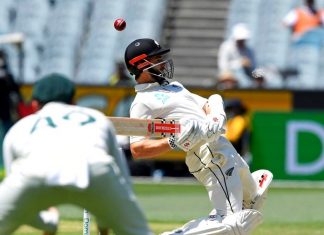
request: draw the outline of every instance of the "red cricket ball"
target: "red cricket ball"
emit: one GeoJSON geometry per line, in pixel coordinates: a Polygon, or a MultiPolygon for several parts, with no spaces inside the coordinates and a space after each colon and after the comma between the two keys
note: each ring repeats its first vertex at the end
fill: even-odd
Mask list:
{"type": "Polygon", "coordinates": [[[119,31],[123,31],[126,27],[126,21],[124,19],[120,18],[119,18],[115,20],[114,24],[114,28],[119,31]]]}

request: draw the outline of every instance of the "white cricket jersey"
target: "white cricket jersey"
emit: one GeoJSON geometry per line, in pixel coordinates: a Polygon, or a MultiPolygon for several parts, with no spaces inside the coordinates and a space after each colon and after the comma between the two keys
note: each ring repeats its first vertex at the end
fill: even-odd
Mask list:
{"type": "Polygon", "coordinates": [[[114,136],[114,130],[112,125],[102,113],[92,109],[59,103],[52,102],[47,104],[38,112],[22,119],[11,128],[5,138],[4,143],[4,160],[7,173],[16,169],[23,171],[27,174],[37,172],[40,177],[45,177],[49,184],[67,185],[71,184],[83,188],[88,184],[88,164],[103,162],[112,162],[112,157],[110,151],[116,151],[117,145],[110,136],[114,136]],[[26,162],[22,165],[26,166],[27,159],[29,168],[20,169],[20,162],[26,162]]]}
{"type": "MultiPolygon", "coordinates": [[[[191,150],[186,153],[185,162],[190,173],[207,188],[209,198],[217,214],[222,215],[239,211],[242,209],[243,191],[240,173],[244,170],[248,169],[248,166],[236,151],[230,142],[222,134],[218,139],[213,142],[207,143],[200,143],[191,150]]],[[[162,87],[158,83],[140,84],[135,87],[137,94],[131,106],[130,113],[130,118],[142,118],[146,119],[153,118],[183,118],[204,119],[208,118],[203,108],[208,100],[190,92],[177,82],[173,82],[162,87]]],[[[131,144],[146,137],[130,137],[131,144]]],[[[223,116],[224,112],[223,107],[218,107],[214,109],[216,116],[218,110],[223,116]]]]}
{"type": "MultiPolygon", "coordinates": [[[[178,82],[173,82],[165,86],[161,86],[157,83],[140,84],[135,87],[137,94],[131,106],[130,113],[130,118],[142,118],[146,119],[155,118],[188,118],[203,119],[207,118],[203,108],[207,101],[208,100],[190,92],[178,82]]],[[[187,152],[186,163],[191,173],[203,167],[203,165],[207,165],[213,160],[215,163],[216,159],[214,157],[219,156],[217,157],[219,165],[224,165],[227,158],[231,158],[238,154],[230,142],[222,134],[215,142],[209,143],[209,147],[213,153],[213,155],[211,155],[204,145],[187,152]],[[201,157],[197,158],[194,152],[201,157]]],[[[130,144],[144,139],[145,137],[130,136],[130,144]]]]}
{"type": "MultiPolygon", "coordinates": [[[[206,115],[202,108],[208,100],[190,92],[180,83],[176,81],[164,86],[161,86],[157,83],[153,83],[139,84],[135,86],[137,94],[130,108],[130,118],[137,118],[150,119],[155,118],[176,118],[174,119],[186,118],[205,119],[206,115]]],[[[131,136],[130,141],[132,143],[143,139],[146,137],[131,136]]]]}

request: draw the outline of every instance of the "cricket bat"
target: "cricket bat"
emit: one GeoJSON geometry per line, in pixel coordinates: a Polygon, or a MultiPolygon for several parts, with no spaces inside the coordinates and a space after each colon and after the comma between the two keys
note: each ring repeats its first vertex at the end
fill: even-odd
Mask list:
{"type": "Polygon", "coordinates": [[[174,136],[181,131],[180,125],[178,120],[172,119],[142,119],[122,117],[107,117],[113,124],[116,130],[117,135],[136,136],[158,137],[162,138],[163,137],[167,137],[174,136]]]}

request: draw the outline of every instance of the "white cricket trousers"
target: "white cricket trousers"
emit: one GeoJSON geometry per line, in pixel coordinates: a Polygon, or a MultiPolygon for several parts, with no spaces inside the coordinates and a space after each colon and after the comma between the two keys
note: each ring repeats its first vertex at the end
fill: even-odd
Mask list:
{"type": "Polygon", "coordinates": [[[209,198],[212,204],[214,209],[212,213],[216,212],[216,214],[223,216],[238,212],[242,210],[242,204],[243,200],[251,200],[256,194],[256,185],[250,172],[248,164],[244,160],[235,150],[234,148],[227,151],[228,155],[221,154],[210,148],[206,144],[188,153],[186,157],[186,163],[192,175],[194,175],[197,180],[204,185],[207,190],[209,198]]]}

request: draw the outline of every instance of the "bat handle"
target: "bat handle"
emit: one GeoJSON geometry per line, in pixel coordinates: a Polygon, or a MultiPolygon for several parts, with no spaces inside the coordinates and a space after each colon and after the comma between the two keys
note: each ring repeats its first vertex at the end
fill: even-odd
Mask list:
{"type": "Polygon", "coordinates": [[[83,235],[90,235],[90,213],[85,209],[84,208],[83,215],[83,235]]]}

